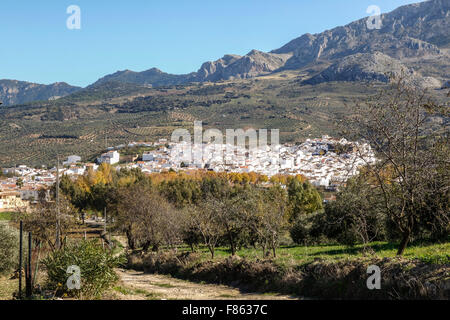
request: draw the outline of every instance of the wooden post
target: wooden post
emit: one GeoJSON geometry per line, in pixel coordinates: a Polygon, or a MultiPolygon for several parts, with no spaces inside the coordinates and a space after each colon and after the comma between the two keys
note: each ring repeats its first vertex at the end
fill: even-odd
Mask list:
{"type": "Polygon", "coordinates": [[[22,267],[23,263],[22,259],[23,255],[23,221],[20,221],[20,227],[19,254],[19,285],[18,298],[21,299],[22,299],[22,267]]]}
{"type": "Polygon", "coordinates": [[[61,245],[61,241],[60,236],[61,238],[60,231],[60,218],[59,199],[59,154],[57,157],[57,163],[56,182],[56,198],[57,214],[56,233],[56,244],[55,242],[56,249],[60,249],[61,245]]]}
{"type": "Polygon", "coordinates": [[[107,228],[106,224],[107,214],[106,207],[105,205],[104,212],[104,230],[105,236],[106,238],[107,228]]]}
{"type": "Polygon", "coordinates": [[[28,259],[27,268],[26,291],[26,295],[28,298],[31,297],[32,293],[32,286],[31,282],[32,278],[32,266],[31,268],[32,260],[32,234],[30,231],[28,234],[28,259]]]}

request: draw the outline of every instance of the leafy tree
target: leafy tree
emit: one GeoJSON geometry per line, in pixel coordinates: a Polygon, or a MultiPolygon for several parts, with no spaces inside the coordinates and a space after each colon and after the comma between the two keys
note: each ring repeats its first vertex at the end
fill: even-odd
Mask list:
{"type": "Polygon", "coordinates": [[[260,203],[258,206],[259,212],[256,217],[257,219],[257,223],[254,228],[255,232],[259,235],[260,242],[264,252],[267,245],[272,251],[274,257],[276,257],[276,250],[279,245],[279,241],[281,234],[285,231],[288,226],[287,196],[285,190],[279,186],[275,186],[265,191],[261,192],[260,203]]]}
{"type": "Polygon", "coordinates": [[[199,183],[193,179],[182,177],[176,178],[178,179],[167,181],[163,181],[160,185],[160,192],[166,197],[168,201],[175,205],[176,207],[181,208],[187,205],[195,203],[199,200],[201,195],[199,183]]]}
{"type": "Polygon", "coordinates": [[[5,224],[0,224],[0,274],[6,274],[18,267],[19,238],[19,234],[18,230],[12,227],[5,224]]]}
{"type": "Polygon", "coordinates": [[[308,182],[303,182],[296,178],[294,178],[289,181],[287,188],[288,190],[288,197],[290,209],[290,215],[291,221],[295,220],[299,215],[304,214],[309,214],[322,209],[322,200],[320,195],[318,191],[308,182]]]}
{"type": "Polygon", "coordinates": [[[337,194],[336,201],[328,203],[325,207],[325,221],[321,221],[325,233],[328,238],[335,239],[344,244],[353,244],[357,242],[367,244],[372,241],[386,239],[386,216],[383,211],[379,201],[381,196],[377,191],[376,187],[368,183],[368,178],[364,175],[360,175],[356,177],[348,180],[345,188],[337,194]]]}

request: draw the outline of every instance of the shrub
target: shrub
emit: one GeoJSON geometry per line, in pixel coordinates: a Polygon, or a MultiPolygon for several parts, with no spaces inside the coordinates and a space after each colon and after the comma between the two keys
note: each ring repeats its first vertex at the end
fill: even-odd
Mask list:
{"type": "Polygon", "coordinates": [[[323,229],[325,214],[322,212],[315,212],[317,213],[299,215],[295,220],[290,230],[290,234],[293,241],[297,244],[303,245],[306,243],[310,244],[317,243],[325,243],[329,241],[324,234],[323,229]]]}
{"type": "Polygon", "coordinates": [[[293,225],[290,230],[290,234],[293,241],[297,244],[303,244],[310,241],[310,227],[311,227],[308,220],[309,220],[307,215],[299,215],[296,219],[293,225]]]}
{"type": "Polygon", "coordinates": [[[0,274],[10,273],[13,269],[18,267],[19,247],[19,232],[15,229],[4,224],[0,224],[0,274]]]}
{"type": "Polygon", "coordinates": [[[80,298],[96,298],[100,296],[102,292],[109,288],[118,280],[118,275],[114,272],[114,268],[121,262],[121,258],[113,256],[111,252],[103,249],[96,241],[84,241],[67,245],[63,249],[51,253],[43,262],[48,274],[48,284],[53,289],[57,289],[60,294],[66,292],[80,298]],[[67,268],[72,265],[79,266],[81,273],[81,283],[80,290],[69,290],[66,283],[70,274],[67,273],[67,268]]]}

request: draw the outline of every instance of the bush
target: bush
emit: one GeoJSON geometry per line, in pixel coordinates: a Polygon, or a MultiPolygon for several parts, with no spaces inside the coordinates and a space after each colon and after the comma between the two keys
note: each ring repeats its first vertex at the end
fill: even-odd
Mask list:
{"type": "Polygon", "coordinates": [[[19,247],[19,232],[15,229],[4,224],[0,224],[0,274],[5,274],[11,272],[13,269],[18,267],[19,247]]]}
{"type": "Polygon", "coordinates": [[[143,268],[144,273],[158,273],[175,275],[179,275],[179,273],[193,265],[201,260],[200,257],[202,256],[198,253],[188,252],[181,253],[171,250],[172,251],[158,252],[152,252],[145,255],[142,262],[143,268]]]}
{"type": "Polygon", "coordinates": [[[294,222],[290,230],[290,235],[295,244],[304,245],[305,243],[309,244],[320,243],[326,243],[329,241],[326,237],[323,230],[325,215],[323,212],[315,212],[317,213],[299,215],[294,222]]]}
{"type": "Polygon", "coordinates": [[[293,241],[297,244],[303,244],[310,241],[310,229],[311,227],[309,223],[309,219],[307,215],[299,215],[296,219],[291,229],[290,230],[290,234],[293,241]]]}
{"type": "Polygon", "coordinates": [[[75,244],[70,244],[61,249],[50,254],[43,262],[46,268],[48,277],[48,284],[52,289],[56,289],[60,294],[66,292],[80,298],[96,298],[100,296],[102,292],[109,288],[119,279],[113,269],[121,263],[121,258],[113,256],[111,252],[103,249],[96,241],[83,241],[75,244]],[[81,283],[80,290],[69,290],[66,283],[70,274],[67,273],[67,268],[72,265],[79,266],[81,273],[81,283]]]}

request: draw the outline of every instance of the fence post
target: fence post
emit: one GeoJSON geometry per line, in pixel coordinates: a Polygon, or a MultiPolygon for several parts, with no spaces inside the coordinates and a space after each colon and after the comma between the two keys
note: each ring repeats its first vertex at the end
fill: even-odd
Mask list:
{"type": "Polygon", "coordinates": [[[28,234],[28,257],[27,270],[26,289],[26,295],[28,298],[31,297],[32,293],[32,287],[31,281],[32,277],[31,273],[32,267],[31,269],[32,250],[32,234],[30,231],[28,234]]]}
{"type": "Polygon", "coordinates": [[[19,285],[18,298],[21,299],[22,299],[22,268],[23,260],[22,262],[23,250],[23,221],[20,221],[20,225],[19,248],[19,285]]]}

